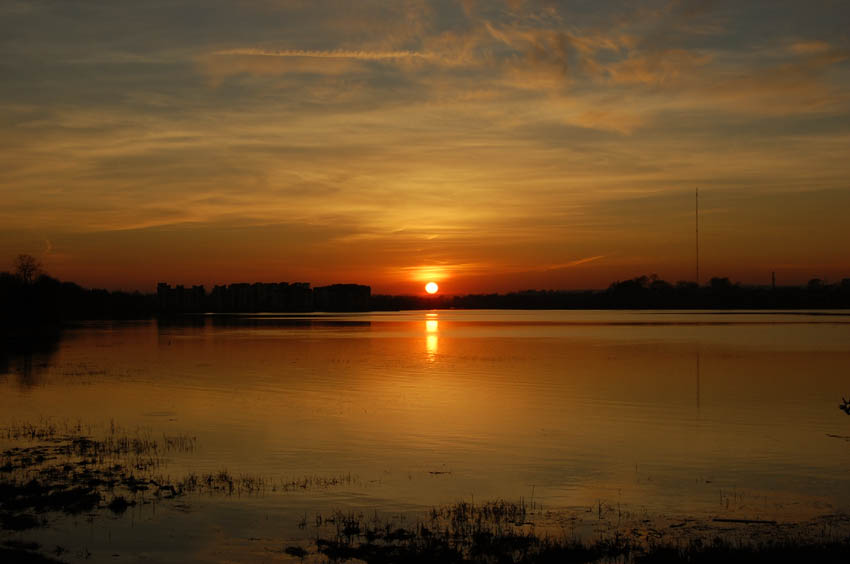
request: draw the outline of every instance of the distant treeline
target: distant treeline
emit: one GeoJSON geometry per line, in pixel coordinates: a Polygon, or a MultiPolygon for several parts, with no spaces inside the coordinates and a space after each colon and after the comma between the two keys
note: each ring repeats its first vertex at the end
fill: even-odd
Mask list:
{"type": "Polygon", "coordinates": [[[94,319],[141,319],[190,311],[198,313],[209,311],[212,303],[221,311],[240,313],[263,311],[384,311],[428,309],[753,309],[850,308],[850,278],[831,285],[815,278],[804,286],[769,287],[734,284],[727,278],[712,278],[708,285],[699,286],[691,282],[669,283],[654,276],[644,276],[614,283],[604,290],[570,291],[532,290],[502,294],[475,294],[459,296],[412,296],[368,295],[368,288],[355,285],[339,285],[313,289],[309,302],[292,301],[296,291],[306,294],[310,285],[260,284],[219,287],[194,309],[187,310],[174,305],[201,295],[199,289],[186,289],[185,295],[165,285],[160,287],[159,295],[84,288],[72,282],[64,282],[45,274],[19,270],[14,273],[0,272],[0,326],[13,327],[42,326],[69,320],[94,319]],[[288,303],[297,303],[297,308],[288,308],[288,303]]]}
{"type": "Polygon", "coordinates": [[[38,276],[31,280],[24,280],[20,276],[0,271],[0,323],[7,325],[11,324],[17,326],[38,325],[65,320],[84,319],[139,319],[151,317],[156,311],[156,297],[137,292],[131,293],[101,289],[86,289],[72,282],[64,282],[44,274],[38,276]]]}
{"type": "Polygon", "coordinates": [[[850,308],[850,277],[835,284],[826,284],[815,278],[804,286],[749,286],[733,283],[727,278],[712,278],[708,285],[700,286],[692,282],[679,282],[672,284],[653,275],[614,282],[605,290],[566,291],[560,290],[531,290],[501,294],[474,294],[458,296],[406,296],[372,295],[371,310],[450,309],[606,309],[750,309],[850,308]]]}

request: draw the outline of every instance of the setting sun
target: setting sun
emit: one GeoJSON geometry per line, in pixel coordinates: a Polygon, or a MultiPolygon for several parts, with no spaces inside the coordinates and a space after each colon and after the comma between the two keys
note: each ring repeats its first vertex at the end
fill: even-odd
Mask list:
{"type": "Polygon", "coordinates": [[[428,294],[436,294],[439,289],[438,285],[434,282],[428,282],[430,283],[426,284],[425,289],[428,294]]]}

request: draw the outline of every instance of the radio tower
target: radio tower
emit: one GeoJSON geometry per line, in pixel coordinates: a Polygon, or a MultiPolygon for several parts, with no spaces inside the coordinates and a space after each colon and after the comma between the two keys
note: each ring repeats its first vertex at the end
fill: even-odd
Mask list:
{"type": "Polygon", "coordinates": [[[695,271],[696,269],[696,281],[698,287],[700,283],[699,262],[699,190],[697,187],[695,190],[695,236],[696,258],[695,271]]]}

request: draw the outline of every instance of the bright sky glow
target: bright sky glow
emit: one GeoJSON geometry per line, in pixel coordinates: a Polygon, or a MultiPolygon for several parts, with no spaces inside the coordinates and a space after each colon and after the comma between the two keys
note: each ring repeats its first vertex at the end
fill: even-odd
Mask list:
{"type": "Polygon", "coordinates": [[[159,280],[186,284],[267,281],[358,282],[380,293],[418,293],[424,282],[449,280],[457,293],[543,288],[605,287],[612,280],[653,273],[672,281],[693,277],[693,188],[701,188],[703,274],[769,284],[771,270],[781,283],[850,276],[844,241],[850,240],[850,158],[850,45],[850,2],[613,0],[589,2],[447,0],[274,2],[259,0],[61,2],[6,0],[0,8],[0,263],[20,253],[34,254],[53,275],[92,286],[152,291],[159,280]]]}

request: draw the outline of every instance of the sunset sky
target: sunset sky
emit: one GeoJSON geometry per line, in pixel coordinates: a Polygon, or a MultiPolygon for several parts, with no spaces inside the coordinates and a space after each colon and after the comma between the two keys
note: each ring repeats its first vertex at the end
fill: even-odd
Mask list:
{"type": "Polygon", "coordinates": [[[425,281],[436,280],[446,293],[605,287],[613,280],[654,273],[669,280],[694,278],[694,189],[700,187],[702,279],[721,274],[746,283],[768,283],[773,270],[780,284],[850,277],[850,1],[526,1],[174,0],[3,0],[0,9],[0,269],[9,268],[16,253],[35,254],[52,275],[90,286],[153,291],[157,281],[188,284],[266,281],[359,282],[380,293],[422,292],[425,281]]]}

